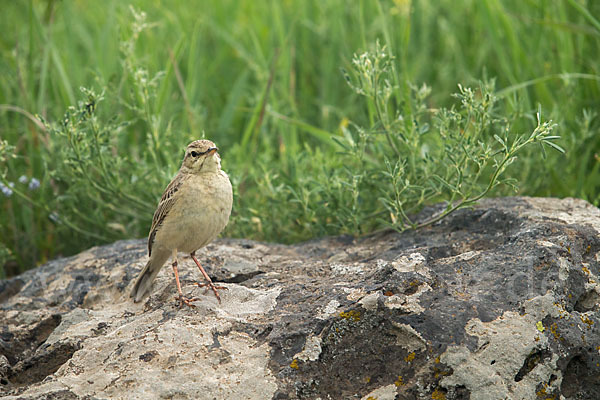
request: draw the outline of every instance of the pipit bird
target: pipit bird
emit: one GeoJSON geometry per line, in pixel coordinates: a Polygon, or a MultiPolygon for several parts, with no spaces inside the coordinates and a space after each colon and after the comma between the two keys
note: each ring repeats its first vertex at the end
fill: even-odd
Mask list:
{"type": "Polygon", "coordinates": [[[180,170],[164,191],[154,215],[148,239],[148,248],[150,259],[140,273],[131,292],[135,302],[139,302],[150,290],[152,282],[169,257],[172,256],[172,265],[179,295],[177,299],[180,307],[184,304],[194,306],[190,303],[199,299],[184,297],[179,279],[177,256],[178,251],[189,253],[208,283],[196,283],[201,287],[206,286],[212,290],[220,303],[221,299],[217,290],[224,287],[215,286],[195,256],[195,251],[211,242],[226,227],[232,208],[232,187],[227,174],[221,170],[220,157],[214,143],[208,140],[198,140],[188,144],[180,170]]]}

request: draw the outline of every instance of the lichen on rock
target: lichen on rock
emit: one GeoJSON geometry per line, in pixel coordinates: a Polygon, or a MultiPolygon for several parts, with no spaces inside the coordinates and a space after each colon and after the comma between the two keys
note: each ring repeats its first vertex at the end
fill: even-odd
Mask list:
{"type": "MultiPolygon", "coordinates": [[[[460,210],[435,225],[416,232],[385,232],[359,239],[346,236],[320,239],[291,246],[221,238],[198,253],[201,262],[223,287],[221,304],[193,283],[200,278],[192,260],[182,256],[180,271],[184,292],[199,298],[195,308],[178,308],[174,299],[176,292],[170,268],[164,267],[157,277],[150,296],[138,305],[130,301],[128,287],[147,259],[144,240],[130,240],[94,248],[73,257],[54,261],[0,283],[0,396],[15,399],[65,398],[70,399],[115,398],[316,399],[341,398],[518,399],[531,398],[600,399],[600,210],[581,200],[567,199],[500,198],[485,200],[474,208],[460,210]]],[[[422,216],[437,209],[424,209],[422,216]]]]}

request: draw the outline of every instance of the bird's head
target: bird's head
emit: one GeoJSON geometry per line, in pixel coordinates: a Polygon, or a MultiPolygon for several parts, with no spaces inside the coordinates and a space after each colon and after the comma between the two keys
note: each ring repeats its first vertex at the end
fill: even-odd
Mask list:
{"type": "Polygon", "coordinates": [[[220,157],[218,153],[218,149],[212,141],[206,140],[196,140],[187,146],[184,158],[181,168],[186,170],[190,173],[198,174],[210,172],[216,172],[220,170],[221,166],[220,161],[220,157]]]}

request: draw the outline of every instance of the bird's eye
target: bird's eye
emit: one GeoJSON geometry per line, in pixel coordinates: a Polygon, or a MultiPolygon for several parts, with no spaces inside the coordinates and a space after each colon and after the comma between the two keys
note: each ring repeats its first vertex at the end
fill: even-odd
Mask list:
{"type": "Polygon", "coordinates": [[[200,154],[198,152],[194,151],[192,151],[191,154],[192,157],[198,157],[200,154]]]}

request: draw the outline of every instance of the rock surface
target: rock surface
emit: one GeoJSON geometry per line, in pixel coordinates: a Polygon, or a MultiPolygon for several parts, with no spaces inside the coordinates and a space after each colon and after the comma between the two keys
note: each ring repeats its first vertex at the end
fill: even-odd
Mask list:
{"type": "Polygon", "coordinates": [[[200,259],[211,275],[226,286],[220,305],[212,295],[193,285],[200,275],[190,258],[179,259],[184,292],[200,297],[195,308],[177,308],[174,298],[176,291],[171,269],[165,266],[155,282],[151,297],[136,305],[127,297],[132,281],[147,259],[145,240],[122,241],[59,260],[0,283],[0,396],[23,399],[292,399],[600,399],[600,210],[581,200],[564,199],[503,198],[487,200],[472,209],[461,210],[436,225],[417,232],[385,233],[362,239],[346,237],[329,238],[291,246],[223,239],[200,251],[200,259]]]}

